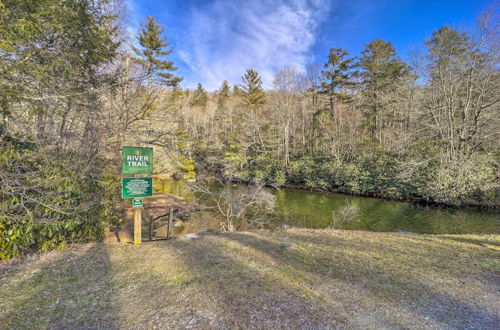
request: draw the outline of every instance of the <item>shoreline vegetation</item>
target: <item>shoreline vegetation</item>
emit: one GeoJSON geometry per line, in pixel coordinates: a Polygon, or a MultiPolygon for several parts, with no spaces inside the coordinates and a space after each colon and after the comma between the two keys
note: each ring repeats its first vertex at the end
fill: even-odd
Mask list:
{"type": "Polygon", "coordinates": [[[300,229],[294,228],[281,231],[256,231],[229,233],[205,232],[168,241],[159,241],[136,246],[129,244],[75,244],[62,251],[53,251],[0,262],[0,296],[9,298],[0,300],[0,324],[7,328],[68,328],[72,327],[145,328],[161,327],[230,328],[262,327],[271,328],[341,328],[345,327],[366,328],[495,328],[500,320],[500,297],[497,288],[500,283],[500,235],[428,235],[401,233],[380,233],[357,231],[300,229]]]}
{"type": "MultiPolygon", "coordinates": [[[[466,208],[471,207],[480,209],[491,210],[500,209],[500,204],[485,205],[477,202],[478,201],[468,201],[461,204],[462,205],[449,204],[441,202],[428,200],[416,197],[412,199],[410,198],[396,198],[386,197],[369,192],[365,193],[360,193],[338,190],[328,190],[317,187],[316,188],[301,184],[286,183],[280,186],[272,184],[264,185],[267,187],[275,189],[287,188],[301,190],[309,192],[329,193],[350,196],[373,198],[391,201],[407,202],[425,205],[454,208],[466,208]]],[[[167,174],[154,174],[152,177],[162,181],[167,180],[185,180],[183,179],[176,179],[174,173],[169,173],[167,174]]],[[[233,180],[232,183],[237,184],[251,185],[255,183],[249,181],[233,180]]],[[[208,176],[201,179],[210,181],[212,179],[208,176]]]]}
{"type": "MultiPolygon", "coordinates": [[[[466,208],[471,207],[475,208],[493,210],[500,209],[500,204],[495,204],[487,205],[480,203],[476,201],[467,201],[462,203],[461,205],[449,204],[441,202],[428,200],[421,198],[416,197],[412,199],[410,198],[394,198],[381,196],[374,193],[361,193],[349,192],[338,190],[326,190],[319,188],[311,188],[307,186],[303,185],[291,184],[285,184],[284,186],[276,188],[288,188],[301,190],[315,192],[331,193],[336,194],[351,196],[372,198],[381,199],[389,201],[394,201],[414,203],[418,204],[436,206],[442,207],[459,208],[466,208]]],[[[269,187],[276,187],[270,185],[269,187]]]]}

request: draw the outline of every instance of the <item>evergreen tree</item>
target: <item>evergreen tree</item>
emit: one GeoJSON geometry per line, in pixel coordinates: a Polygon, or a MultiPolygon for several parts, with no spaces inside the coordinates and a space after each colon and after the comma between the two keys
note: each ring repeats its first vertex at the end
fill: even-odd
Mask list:
{"type": "Polygon", "coordinates": [[[229,99],[231,92],[230,87],[227,81],[228,80],[224,80],[218,92],[218,103],[219,107],[224,107],[226,104],[228,99],[229,99]]]}
{"type": "Polygon", "coordinates": [[[323,78],[321,84],[321,92],[329,96],[330,109],[333,115],[334,107],[334,100],[347,100],[349,96],[346,92],[345,89],[354,85],[351,75],[352,75],[353,62],[354,58],[348,58],[348,53],[346,50],[339,48],[332,48],[329,53],[328,60],[324,67],[326,70],[322,71],[323,78]]]}
{"type": "Polygon", "coordinates": [[[208,96],[206,91],[203,87],[201,83],[198,83],[196,90],[195,90],[191,104],[195,106],[205,107],[207,103],[208,99],[208,96]]]}
{"type": "Polygon", "coordinates": [[[22,1],[0,1],[0,120],[7,126],[7,119],[20,105],[32,108],[38,119],[36,129],[38,138],[46,138],[45,121],[53,128],[57,115],[62,115],[63,119],[58,131],[64,135],[67,113],[78,108],[95,107],[99,100],[86,94],[89,90],[99,88],[114,81],[114,77],[110,70],[101,69],[116,59],[118,46],[116,16],[96,1],[84,0],[69,0],[57,2],[50,0],[26,0],[22,1]],[[43,99],[32,102],[30,97],[44,95],[43,99]],[[49,95],[59,95],[51,99],[49,95]]]}
{"type": "Polygon", "coordinates": [[[379,39],[375,39],[366,45],[359,60],[358,66],[361,70],[359,74],[361,78],[362,89],[362,93],[364,97],[364,107],[366,111],[366,125],[373,140],[377,140],[377,133],[381,126],[379,119],[381,115],[387,108],[393,98],[387,96],[394,92],[396,88],[403,78],[409,74],[409,67],[397,56],[396,51],[392,43],[379,39]]]}
{"type": "Polygon", "coordinates": [[[265,104],[266,100],[264,91],[262,87],[262,80],[257,71],[249,69],[242,78],[243,82],[240,86],[241,90],[241,95],[243,99],[244,104],[249,107],[256,108],[261,106],[265,104]]]}
{"type": "Polygon", "coordinates": [[[172,44],[167,41],[167,36],[162,37],[165,28],[155,21],[155,17],[148,16],[147,20],[139,34],[138,39],[141,49],[134,48],[134,51],[138,57],[134,59],[138,63],[146,70],[149,85],[154,80],[155,80],[169,86],[173,87],[178,85],[182,79],[182,78],[175,76],[172,72],[178,69],[176,68],[173,62],[166,59],[165,58],[172,53],[173,49],[168,47],[172,44]]]}
{"type": "Polygon", "coordinates": [[[232,91],[233,95],[238,96],[240,96],[241,92],[241,89],[239,85],[238,84],[234,84],[236,85],[233,85],[233,87],[232,91]]]}

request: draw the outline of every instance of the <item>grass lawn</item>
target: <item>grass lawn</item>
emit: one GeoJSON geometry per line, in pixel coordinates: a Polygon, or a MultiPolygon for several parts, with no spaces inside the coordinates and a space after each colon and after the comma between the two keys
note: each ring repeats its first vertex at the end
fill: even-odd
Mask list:
{"type": "Polygon", "coordinates": [[[412,234],[292,229],[285,231],[263,231],[232,233],[204,233],[199,240],[180,239],[145,243],[139,246],[123,243],[75,245],[67,249],[0,263],[0,328],[18,328],[22,329],[51,328],[62,329],[77,328],[271,328],[494,328],[500,325],[500,235],[482,236],[436,236],[412,234]],[[281,248],[281,243],[293,243],[290,249],[281,248]]]}

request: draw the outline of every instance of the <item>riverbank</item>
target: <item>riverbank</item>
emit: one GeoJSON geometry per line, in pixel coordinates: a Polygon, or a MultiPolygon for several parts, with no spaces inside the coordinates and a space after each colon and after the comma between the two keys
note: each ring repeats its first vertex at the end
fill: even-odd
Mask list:
{"type": "Polygon", "coordinates": [[[456,204],[447,203],[426,199],[420,196],[407,197],[409,196],[401,197],[389,197],[385,195],[372,192],[368,192],[360,193],[346,190],[334,189],[324,189],[317,187],[310,187],[306,185],[294,184],[288,183],[280,187],[272,186],[269,187],[280,189],[287,188],[307,191],[340,194],[350,196],[373,198],[382,199],[389,201],[393,201],[414,203],[418,204],[442,207],[459,208],[471,207],[475,208],[493,210],[500,210],[500,199],[491,203],[482,203],[472,200],[466,201],[458,205],[456,204]]]}
{"type": "MultiPolygon", "coordinates": [[[[270,184],[265,186],[276,189],[281,189],[285,188],[294,189],[312,192],[317,192],[339,194],[349,196],[375,198],[391,201],[407,202],[425,205],[443,207],[458,208],[471,207],[480,209],[495,210],[500,210],[500,198],[487,202],[480,202],[472,199],[463,201],[459,204],[453,203],[447,203],[426,198],[416,195],[410,196],[406,195],[397,197],[370,191],[361,192],[357,191],[342,189],[328,189],[317,186],[309,186],[305,184],[300,184],[288,182],[282,185],[270,184]]],[[[174,179],[174,174],[167,173],[169,174],[159,174],[153,175],[154,178],[161,181],[179,181],[178,179],[174,179]]],[[[233,184],[240,184],[249,185],[253,184],[252,182],[243,180],[234,180],[233,184]]],[[[201,176],[203,180],[210,179],[210,175],[201,176]]]]}
{"type": "Polygon", "coordinates": [[[3,328],[69,328],[73,327],[140,328],[211,328],[238,328],[242,327],[277,328],[359,327],[364,328],[395,327],[428,327],[494,328],[500,320],[500,296],[498,290],[500,283],[500,235],[427,235],[354,231],[292,229],[285,231],[264,231],[233,233],[208,232],[191,239],[182,237],[172,241],[161,241],[134,246],[130,244],[96,244],[74,245],[67,249],[0,263],[0,323],[3,328]]]}
{"type": "MultiPolygon", "coordinates": [[[[337,212],[349,205],[355,205],[357,210],[356,214],[351,220],[344,223],[337,229],[362,230],[380,232],[392,232],[401,230],[424,234],[453,234],[457,235],[466,234],[500,234],[500,220],[499,213],[495,210],[466,207],[445,207],[373,198],[297,189],[289,188],[267,190],[275,196],[275,213],[269,217],[270,222],[269,227],[273,228],[285,224],[303,228],[318,229],[327,228],[332,225],[332,212],[337,212]]],[[[155,183],[155,192],[183,196],[186,201],[202,204],[210,204],[211,201],[195,196],[183,181],[157,181],[155,183]]],[[[197,224],[201,226],[191,226],[194,232],[210,229],[219,229],[217,222],[211,227],[206,225],[216,214],[206,214],[202,216],[195,216],[190,223],[197,224]]],[[[230,189],[239,189],[237,184],[230,189]]],[[[213,188],[217,189],[217,184],[213,184],[213,188]]]]}

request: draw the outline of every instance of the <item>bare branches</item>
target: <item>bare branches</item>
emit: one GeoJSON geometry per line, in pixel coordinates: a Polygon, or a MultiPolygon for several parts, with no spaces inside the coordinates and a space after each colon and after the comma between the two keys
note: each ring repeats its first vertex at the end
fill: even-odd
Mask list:
{"type": "Polygon", "coordinates": [[[216,210],[220,218],[219,222],[221,231],[227,231],[231,232],[246,226],[263,226],[269,223],[269,216],[274,210],[275,197],[270,192],[266,190],[263,184],[255,186],[235,186],[225,181],[217,181],[217,184],[203,182],[189,183],[188,187],[193,191],[201,198],[208,201],[210,207],[216,210]]]}

